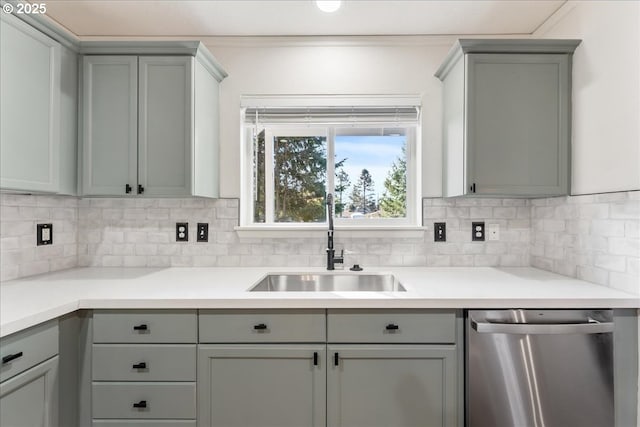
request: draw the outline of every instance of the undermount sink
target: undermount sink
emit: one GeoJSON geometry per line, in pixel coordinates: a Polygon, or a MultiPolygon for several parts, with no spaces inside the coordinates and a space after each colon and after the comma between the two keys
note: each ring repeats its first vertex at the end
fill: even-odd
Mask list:
{"type": "Polygon", "coordinates": [[[249,290],[249,292],[405,292],[406,290],[393,275],[389,274],[269,274],[249,290]]]}

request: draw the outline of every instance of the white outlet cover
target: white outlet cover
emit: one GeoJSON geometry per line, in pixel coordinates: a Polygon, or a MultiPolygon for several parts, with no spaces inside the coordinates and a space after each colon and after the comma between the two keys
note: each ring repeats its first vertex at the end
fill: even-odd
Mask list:
{"type": "Polygon", "coordinates": [[[487,227],[487,239],[490,240],[499,240],[500,236],[499,224],[488,224],[487,227]]]}

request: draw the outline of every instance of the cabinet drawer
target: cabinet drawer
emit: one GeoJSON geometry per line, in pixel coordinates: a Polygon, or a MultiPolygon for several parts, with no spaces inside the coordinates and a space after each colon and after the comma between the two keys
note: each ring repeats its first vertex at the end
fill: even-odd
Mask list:
{"type": "Polygon", "coordinates": [[[94,381],[196,381],[196,345],[160,345],[100,344],[93,344],[93,372],[92,376],[94,381]]]}
{"type": "Polygon", "coordinates": [[[215,311],[201,311],[199,317],[199,337],[201,343],[244,343],[267,342],[324,342],[326,339],[325,310],[217,310],[215,311]]]}
{"type": "Polygon", "coordinates": [[[456,337],[456,317],[454,311],[436,310],[357,310],[329,310],[327,322],[328,334],[328,342],[333,343],[455,343],[456,337]]]}
{"type": "Polygon", "coordinates": [[[0,370],[0,382],[4,381],[58,354],[58,321],[54,321],[41,324],[27,330],[5,337],[0,340],[0,355],[3,361],[0,370]]]}
{"type": "Polygon", "coordinates": [[[196,419],[196,387],[194,382],[174,383],[163,382],[149,383],[94,383],[92,387],[92,406],[94,418],[129,419],[143,418],[152,419],[160,418],[183,419],[196,419]]]}
{"type": "Polygon", "coordinates": [[[142,427],[146,426],[163,427],[196,427],[196,420],[104,420],[100,420],[93,420],[92,425],[94,427],[142,427]]]}
{"type": "Polygon", "coordinates": [[[195,343],[197,326],[196,319],[196,314],[194,310],[142,310],[136,311],[104,310],[95,312],[93,318],[93,343],[195,343]]]}

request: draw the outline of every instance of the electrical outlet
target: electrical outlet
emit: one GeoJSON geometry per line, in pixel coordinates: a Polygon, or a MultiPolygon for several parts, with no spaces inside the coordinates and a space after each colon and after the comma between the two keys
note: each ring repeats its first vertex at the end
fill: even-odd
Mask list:
{"type": "Polygon", "coordinates": [[[176,223],[176,241],[179,242],[187,242],[188,240],[188,223],[176,223]]]}
{"type": "Polygon", "coordinates": [[[499,226],[499,224],[488,224],[487,227],[487,239],[491,241],[495,241],[500,239],[499,226]]]}
{"type": "Polygon", "coordinates": [[[37,246],[44,245],[52,245],[53,241],[53,228],[51,223],[46,224],[37,224],[37,246]]]}
{"type": "Polygon", "coordinates": [[[485,241],[485,223],[483,222],[472,222],[472,241],[485,241]]]}
{"type": "Polygon", "coordinates": [[[438,222],[434,223],[434,241],[437,242],[442,242],[446,241],[446,223],[442,222],[438,222]]]}
{"type": "Polygon", "coordinates": [[[208,242],[208,223],[197,223],[197,242],[208,242]]]}

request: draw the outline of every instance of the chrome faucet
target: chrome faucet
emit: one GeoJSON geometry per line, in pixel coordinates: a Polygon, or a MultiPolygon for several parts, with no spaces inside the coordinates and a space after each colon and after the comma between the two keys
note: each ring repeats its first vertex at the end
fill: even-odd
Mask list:
{"type": "Polygon", "coordinates": [[[344,250],[341,251],[339,257],[335,257],[335,252],[333,238],[334,231],[333,220],[333,196],[330,192],[327,196],[327,202],[328,218],[329,226],[328,230],[327,255],[327,270],[335,270],[335,263],[344,264],[344,250]]]}

